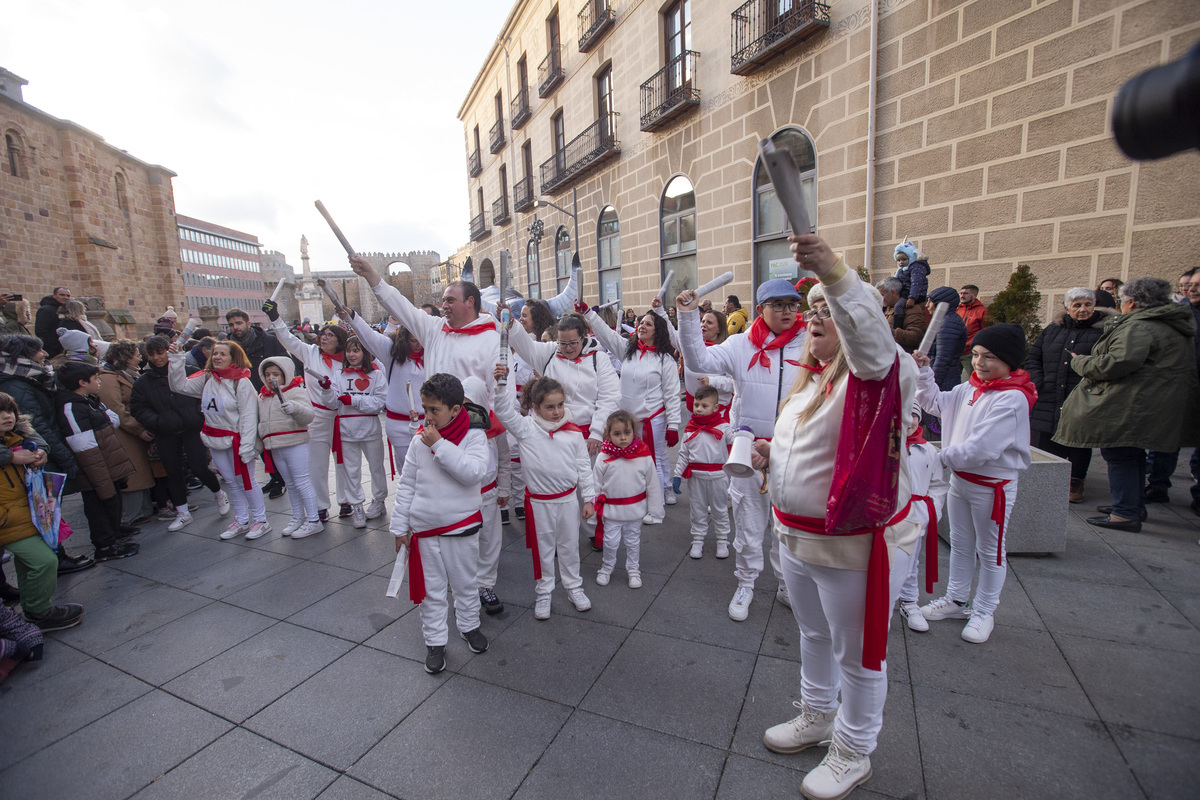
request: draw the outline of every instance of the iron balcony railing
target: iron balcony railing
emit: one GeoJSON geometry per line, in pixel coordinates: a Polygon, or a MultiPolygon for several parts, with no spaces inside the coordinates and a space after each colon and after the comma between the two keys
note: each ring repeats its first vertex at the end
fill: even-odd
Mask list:
{"type": "Polygon", "coordinates": [[[534,204],[533,177],[530,175],[515,183],[513,189],[513,200],[514,210],[518,212],[522,212],[532,208],[534,204]]]}
{"type": "Polygon", "coordinates": [[[542,193],[552,193],[564,186],[567,182],[594,169],[604,162],[620,153],[620,144],[616,137],[618,112],[610,112],[602,116],[579,135],[566,144],[564,148],[541,165],[540,170],[542,193]]]}
{"type": "Polygon", "coordinates": [[[503,195],[492,203],[492,221],[494,225],[501,225],[507,223],[511,216],[509,208],[508,196],[503,195]]]}
{"type": "Polygon", "coordinates": [[[505,145],[504,121],[499,117],[490,130],[489,138],[490,146],[490,152],[494,154],[500,151],[505,145]]]}
{"type": "Polygon", "coordinates": [[[585,53],[598,43],[603,36],[613,25],[615,21],[615,11],[611,6],[610,0],[586,0],[578,15],[579,29],[578,49],[580,53],[585,53]]]}
{"type": "Polygon", "coordinates": [[[476,177],[482,172],[481,159],[481,154],[478,148],[467,156],[467,161],[469,177],[476,177]]]}
{"type": "Polygon", "coordinates": [[[640,130],[652,131],[663,127],[676,118],[700,105],[700,91],[696,84],[696,78],[699,53],[692,51],[685,51],[670,61],[650,79],[641,85],[640,112],[640,130]]]}
{"type": "Polygon", "coordinates": [[[482,211],[470,220],[470,236],[472,242],[483,238],[489,235],[490,231],[487,227],[486,212],[482,211]]]}
{"type": "Polygon", "coordinates": [[[829,4],[810,0],[791,0],[784,2],[777,0],[749,0],[731,14],[731,73],[741,75],[751,74],[760,67],[796,44],[829,27],[829,4]]]}
{"type": "Polygon", "coordinates": [[[531,109],[529,101],[529,91],[528,86],[522,86],[518,93],[511,101],[510,108],[513,130],[519,130],[531,117],[531,109]]]}
{"type": "Polygon", "coordinates": [[[561,45],[550,50],[539,66],[539,98],[546,98],[563,82],[565,75],[562,67],[561,54],[561,45]]]}

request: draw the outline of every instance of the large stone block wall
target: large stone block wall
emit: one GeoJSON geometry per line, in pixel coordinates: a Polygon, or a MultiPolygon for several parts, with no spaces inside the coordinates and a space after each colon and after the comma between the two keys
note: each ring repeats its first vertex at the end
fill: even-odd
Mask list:
{"type": "MultiPolygon", "coordinates": [[[[1153,274],[1171,280],[1200,258],[1200,165],[1193,152],[1155,163],[1131,163],[1112,144],[1110,118],[1114,92],[1125,80],[1145,68],[1180,57],[1200,36],[1200,3],[1179,0],[880,0],[873,268],[877,276],[892,273],[891,250],[907,234],[931,258],[931,285],[977,283],[987,298],[1003,287],[1016,265],[1028,262],[1038,276],[1047,318],[1070,286],[1095,286],[1101,278],[1153,274]]],[[[476,264],[510,249],[520,288],[525,289],[525,248],[533,212],[515,213],[506,225],[491,224],[491,204],[499,195],[499,165],[507,165],[509,187],[522,177],[521,145],[533,141],[535,191],[540,189],[540,164],[551,156],[551,116],[561,108],[568,141],[596,119],[594,75],[611,63],[622,155],[573,185],[578,193],[581,260],[595,283],[597,219],[605,205],[614,205],[620,217],[624,296],[627,305],[646,305],[660,284],[659,203],[669,178],[684,173],[696,185],[699,277],[703,281],[732,268],[735,293],[747,298],[752,289],[752,182],[757,142],[785,125],[800,126],[814,138],[818,157],[818,230],[855,265],[863,263],[866,233],[867,145],[870,5],[863,0],[833,0],[830,28],[747,77],[730,75],[730,14],[740,2],[693,0],[692,47],[700,53],[701,108],[657,133],[638,130],[639,86],[662,66],[662,33],[658,5],[617,1],[617,26],[588,55],[577,52],[576,8],[560,7],[566,83],[547,99],[537,98],[537,66],[546,53],[545,21],[554,3],[532,0],[519,6],[508,44],[507,66],[515,92],[517,59],[527,53],[533,118],[492,156],[486,136],[495,119],[494,94],[502,89],[507,123],[510,95],[504,50],[496,50],[462,107],[466,152],[473,147],[472,128],[481,127],[483,174],[467,181],[472,215],[479,212],[475,191],[482,185],[491,234],[469,248],[476,264]]],[[[560,224],[572,229],[571,217],[543,207],[546,235],[540,245],[542,293],[554,286],[553,234],[560,224]]],[[[571,185],[551,198],[570,209],[571,185]]],[[[593,302],[599,290],[592,284],[584,293],[593,302]]]]}

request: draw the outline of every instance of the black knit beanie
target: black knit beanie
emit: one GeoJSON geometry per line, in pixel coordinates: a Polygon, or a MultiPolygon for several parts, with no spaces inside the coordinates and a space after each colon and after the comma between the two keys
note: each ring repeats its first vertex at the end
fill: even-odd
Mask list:
{"type": "Polygon", "coordinates": [[[1023,329],[1019,325],[1008,323],[999,323],[980,330],[975,336],[971,345],[985,348],[1008,365],[1013,370],[1018,369],[1025,359],[1026,353],[1026,340],[1023,329]]]}

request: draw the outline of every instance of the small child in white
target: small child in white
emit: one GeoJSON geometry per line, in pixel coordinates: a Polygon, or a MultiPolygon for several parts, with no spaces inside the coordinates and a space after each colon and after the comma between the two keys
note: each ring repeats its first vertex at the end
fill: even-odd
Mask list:
{"type": "Polygon", "coordinates": [[[723,470],[727,457],[730,426],[719,409],[719,392],[714,386],[702,385],[694,392],[693,413],[686,426],[679,450],[673,481],[673,491],[679,495],[682,480],[686,479],[689,493],[692,543],[689,554],[692,559],[701,559],[711,517],[716,538],[716,558],[723,559],[728,557],[730,528],[729,509],[729,478],[723,470]]]}
{"type": "Polygon", "coordinates": [[[444,670],[448,628],[447,589],[453,590],[456,624],[472,653],[486,652],[489,643],[480,629],[480,605],[476,579],[479,557],[479,533],[483,524],[481,490],[488,469],[487,420],[473,418],[464,406],[462,383],[454,376],[442,373],[428,378],[419,390],[426,423],[412,440],[398,485],[390,529],[397,540],[397,552],[402,544],[409,547],[409,577],[410,599],[420,605],[422,631],[427,650],[425,671],[434,675],[444,670]]]}
{"type": "Polygon", "coordinates": [[[315,415],[311,401],[300,377],[294,375],[295,368],[290,356],[265,358],[258,368],[263,385],[258,397],[258,436],[262,444],[266,471],[274,472],[276,468],[290,490],[288,494],[292,509],[293,520],[282,530],[282,535],[298,539],[307,537],[325,530],[319,518],[316,495],[309,472],[309,427],[315,415]]]}
{"type": "Polygon", "coordinates": [[[924,439],[920,423],[921,410],[918,406],[912,410],[906,444],[908,455],[908,473],[912,495],[909,513],[905,521],[918,527],[919,537],[913,545],[907,573],[903,575],[893,574],[893,580],[903,580],[899,595],[899,610],[911,630],[921,632],[928,631],[928,621],[921,612],[918,602],[919,595],[918,580],[922,545],[927,535],[928,541],[926,572],[926,591],[931,593],[937,578],[937,522],[950,487],[944,476],[944,469],[938,450],[924,439]]]}
{"type": "Polygon", "coordinates": [[[462,382],[466,400],[476,406],[479,414],[489,417],[489,427],[486,432],[489,455],[488,471],[484,477],[481,493],[483,524],[479,537],[479,560],[477,576],[480,602],[484,611],[490,615],[500,614],[504,608],[495,591],[498,574],[498,568],[503,539],[500,510],[507,506],[510,493],[510,468],[508,458],[501,459],[496,443],[505,439],[505,430],[494,415],[487,412],[487,391],[484,382],[476,376],[469,376],[462,382]]]}
{"type": "Polygon", "coordinates": [[[946,595],[921,608],[927,620],[968,619],[961,638],[971,643],[986,643],[994,627],[994,615],[1007,571],[1003,535],[1016,498],[1018,475],[1030,466],[1029,413],[1038,396],[1027,372],[1018,368],[1026,356],[1024,331],[1015,324],[1001,323],[978,331],[972,345],[973,372],[968,382],[945,392],[938,391],[928,357],[914,355],[920,370],[917,399],[924,410],[943,419],[942,462],[953,470],[947,504],[950,527],[950,572],[946,595]],[[974,602],[967,604],[977,558],[980,572],[974,602]]]}
{"type": "Polygon", "coordinates": [[[643,517],[649,514],[657,518],[664,514],[660,480],[649,446],[635,436],[636,422],[629,411],[619,410],[607,417],[601,451],[593,468],[597,495],[595,505],[597,518],[596,543],[603,548],[602,565],[596,576],[597,585],[608,585],[616,564],[618,547],[624,542],[626,550],[626,566],[628,585],[632,590],[643,586],[640,571],[640,535],[643,517]]]}
{"type": "MultiPolygon", "coordinates": [[[[535,619],[544,620],[550,617],[556,554],[558,567],[569,599],[579,612],[591,609],[591,602],[583,591],[579,555],[579,523],[593,516],[595,494],[591,464],[581,428],[571,422],[562,386],[553,379],[542,377],[525,384],[522,393],[522,407],[532,412],[522,417],[506,392],[506,399],[497,399],[495,411],[502,423],[520,444],[525,482],[526,544],[532,551],[536,586],[535,619]],[[581,513],[576,489],[585,503],[581,513]]],[[[507,377],[501,373],[498,377],[498,390],[505,386],[507,377]]]]}

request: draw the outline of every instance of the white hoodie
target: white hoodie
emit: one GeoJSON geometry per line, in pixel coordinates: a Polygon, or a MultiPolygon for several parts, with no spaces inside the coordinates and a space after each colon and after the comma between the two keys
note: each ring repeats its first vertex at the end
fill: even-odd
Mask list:
{"type": "Polygon", "coordinates": [[[616,458],[609,461],[609,456],[602,453],[597,456],[594,471],[594,479],[597,493],[613,499],[632,497],[644,493],[646,499],[627,505],[605,505],[602,512],[604,519],[616,522],[630,522],[641,519],[648,514],[656,518],[662,518],[664,513],[664,496],[655,464],[652,458],[648,455],[632,459],[616,458]]]}
{"type": "MultiPolygon", "coordinates": [[[[341,362],[333,359],[331,364],[327,364],[318,345],[302,342],[292,333],[281,318],[271,323],[279,341],[289,353],[301,361],[306,371],[332,380],[335,373],[341,370],[341,362]]],[[[318,384],[318,380],[313,378],[311,374],[305,374],[305,385],[312,403],[325,407],[316,409],[316,415],[326,414],[326,419],[336,411],[335,407],[326,405],[322,399],[323,393],[318,384]]]]}
{"type": "Polygon", "coordinates": [[[342,441],[354,442],[369,441],[381,438],[381,424],[379,415],[385,406],[388,388],[384,372],[377,367],[364,375],[357,370],[341,369],[332,378],[329,389],[319,389],[321,404],[337,410],[342,441]],[[346,405],[339,401],[340,397],[349,397],[350,403],[346,405]]]}
{"type": "Polygon", "coordinates": [[[595,492],[591,462],[582,434],[573,430],[558,430],[571,421],[570,411],[565,409],[564,417],[557,423],[550,423],[531,411],[528,416],[520,416],[511,402],[504,401],[496,403],[496,414],[508,431],[520,442],[523,474],[528,490],[534,494],[556,494],[577,486],[584,503],[594,501],[595,492]]]}
{"type": "Polygon", "coordinates": [[[410,409],[408,387],[411,386],[412,397],[417,404],[417,413],[423,417],[419,401],[419,390],[425,379],[425,372],[423,366],[419,366],[411,357],[402,364],[393,363],[390,355],[392,344],[391,336],[375,331],[360,315],[355,314],[350,322],[356,334],[375,358],[377,364],[385,365],[383,369],[387,383],[386,400],[386,410],[403,418],[403,424],[408,425],[410,409]]]}

